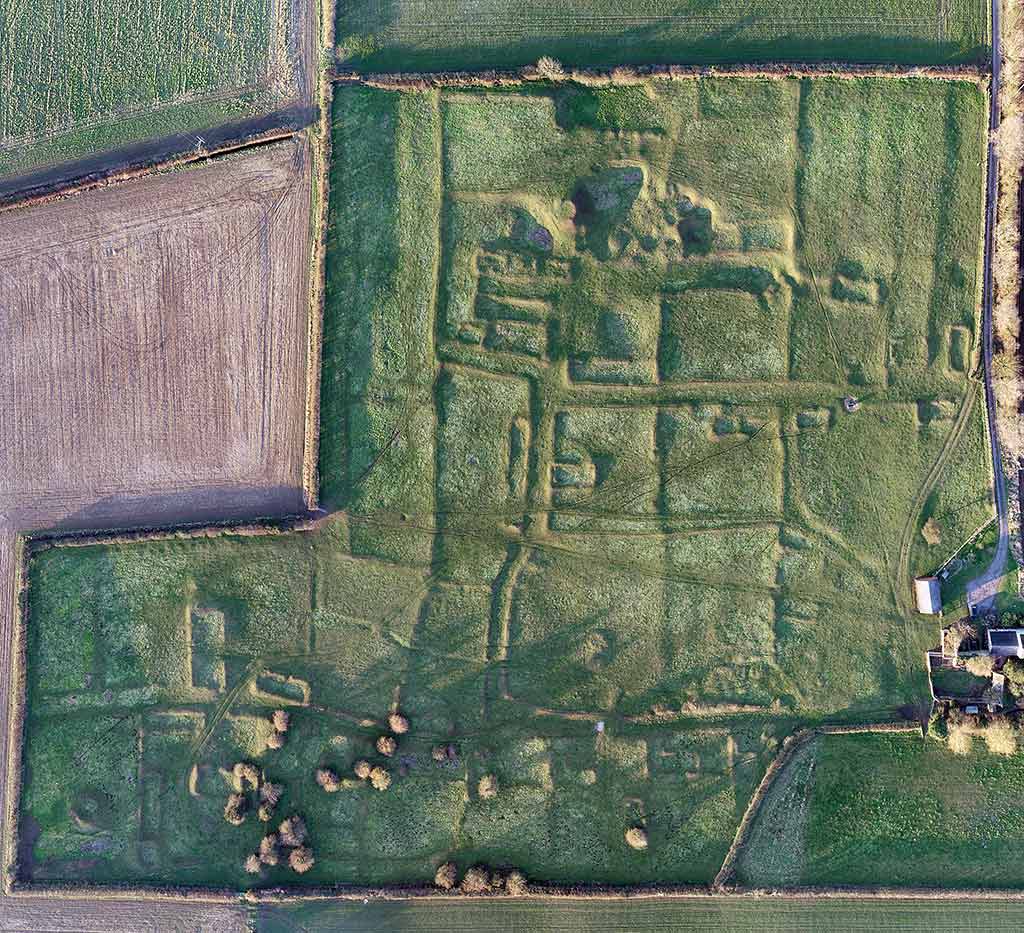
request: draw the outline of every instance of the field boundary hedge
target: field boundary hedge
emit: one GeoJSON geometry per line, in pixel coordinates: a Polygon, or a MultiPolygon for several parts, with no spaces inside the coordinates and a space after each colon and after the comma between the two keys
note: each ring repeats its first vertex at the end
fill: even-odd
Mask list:
{"type": "Polygon", "coordinates": [[[24,584],[29,556],[24,537],[18,535],[14,540],[13,571],[11,602],[11,640],[8,647],[10,671],[5,722],[7,742],[4,779],[2,824],[4,828],[0,870],[0,884],[5,893],[12,892],[17,868],[17,853],[19,842],[19,822],[22,770],[21,764],[25,710],[27,701],[26,664],[26,639],[27,599],[24,584]]]}
{"type": "Polygon", "coordinates": [[[905,78],[929,78],[943,80],[973,80],[987,83],[991,70],[990,64],[945,66],[898,66],[860,65],[835,62],[818,64],[780,62],[767,64],[724,66],[666,64],[639,66],[620,66],[609,69],[587,69],[553,70],[532,65],[518,69],[500,70],[390,73],[363,73],[335,68],[328,72],[328,79],[340,83],[353,83],[393,90],[424,90],[433,88],[464,87],[513,86],[529,82],[577,83],[594,86],[634,84],[654,79],[685,80],[706,77],[786,78],[793,77],[835,77],[852,79],[866,77],[905,78]]]}
{"type": "Polygon", "coordinates": [[[204,163],[250,149],[285,141],[297,136],[302,130],[278,127],[241,138],[212,150],[197,151],[176,155],[166,159],[87,175],[68,182],[59,182],[51,186],[44,186],[38,193],[23,197],[16,192],[5,198],[0,198],[0,213],[33,207],[59,200],[66,197],[112,186],[121,183],[204,163]]]}
{"type": "MultiPolygon", "coordinates": [[[[306,413],[304,433],[303,487],[307,508],[312,511],[318,507],[319,495],[320,399],[321,392],[323,324],[326,287],[326,263],[329,197],[329,181],[332,152],[331,116],[334,82],[320,79],[317,83],[319,115],[315,132],[310,132],[314,166],[313,189],[311,193],[313,224],[310,262],[311,276],[306,413]]],[[[328,2],[325,13],[322,4],[319,11],[320,35],[323,48],[333,47],[336,6],[328,2]]]]}

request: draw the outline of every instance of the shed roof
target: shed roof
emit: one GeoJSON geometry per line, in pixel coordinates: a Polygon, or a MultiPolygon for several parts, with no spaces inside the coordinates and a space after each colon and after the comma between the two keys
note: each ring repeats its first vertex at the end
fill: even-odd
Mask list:
{"type": "Polygon", "coordinates": [[[938,578],[933,576],[915,578],[914,583],[915,600],[918,612],[925,614],[938,614],[941,610],[941,592],[938,578]]]}

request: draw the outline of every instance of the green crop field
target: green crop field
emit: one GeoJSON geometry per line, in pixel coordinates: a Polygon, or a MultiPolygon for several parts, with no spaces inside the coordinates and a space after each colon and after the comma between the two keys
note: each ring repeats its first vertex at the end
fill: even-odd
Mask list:
{"type": "Polygon", "coordinates": [[[977,63],[987,59],[989,40],[987,0],[776,0],[634,0],[626,5],[610,0],[567,0],[561,4],[543,0],[520,0],[514,3],[481,0],[346,0],[338,4],[338,58],[343,66],[374,71],[393,71],[499,68],[529,64],[547,55],[573,66],[611,66],[627,63],[723,63],[776,61],[935,64],[977,63]]]}
{"type": "Polygon", "coordinates": [[[920,532],[931,517],[950,549],[991,512],[975,381],[985,92],[972,81],[708,78],[591,88],[568,84],[415,92],[340,86],[335,93],[321,405],[321,494],[328,515],[303,532],[41,549],[30,563],[21,876],[32,879],[217,884],[429,881],[442,860],[520,867],[532,878],[556,882],[710,882],[721,864],[752,792],[783,737],[803,723],[891,718],[928,695],[922,655],[936,631],[906,607],[910,568],[942,559],[920,532]],[[276,814],[304,814],[317,864],[300,877],[281,865],[247,876],[241,866],[268,828],[253,815],[237,827],[222,818],[236,762],[251,762],[285,790],[276,814]],[[396,707],[412,721],[390,759],[373,747],[396,707]],[[388,767],[393,784],[381,793],[353,774],[358,759],[388,767]],[[282,749],[270,747],[272,709],[293,713],[282,749]],[[647,849],[626,846],[627,828],[644,827],[647,849]],[[340,778],[329,792],[314,779],[321,767],[340,778]]]}
{"type": "Polygon", "coordinates": [[[22,170],[36,164],[91,153],[141,139],[184,130],[197,130],[266,111],[280,102],[294,83],[298,62],[289,58],[291,0],[200,0],[193,2],[142,3],[137,0],[101,0],[84,4],[50,0],[31,5],[9,0],[0,4],[0,174],[22,170]]]}
{"type": "Polygon", "coordinates": [[[945,743],[914,734],[823,736],[801,751],[776,782],[758,818],[750,844],[740,861],[740,881],[753,885],[805,884],[904,885],[956,888],[1018,888],[1024,885],[1024,874],[1017,856],[1024,841],[1024,822],[1018,805],[1024,790],[1024,757],[990,753],[980,738],[974,738],[966,755],[955,755],[945,743]]]}
{"type": "Polygon", "coordinates": [[[256,929],[261,933],[327,933],[341,929],[351,933],[376,933],[385,929],[399,933],[472,933],[484,929],[498,929],[512,933],[529,933],[539,930],[567,933],[600,930],[641,930],[703,933],[711,929],[723,933],[858,933],[954,933],[1019,928],[1024,921],[1024,905],[1003,900],[905,900],[831,897],[794,899],[735,897],[689,897],[681,899],[645,898],[587,900],[445,901],[400,902],[379,900],[260,908],[256,929]]]}

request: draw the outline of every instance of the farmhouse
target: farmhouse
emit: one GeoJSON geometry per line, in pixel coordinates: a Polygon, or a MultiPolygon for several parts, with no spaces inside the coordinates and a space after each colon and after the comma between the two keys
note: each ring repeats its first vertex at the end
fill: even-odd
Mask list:
{"type": "Polygon", "coordinates": [[[942,608],[940,587],[938,578],[934,576],[915,577],[914,585],[915,600],[918,612],[924,614],[940,614],[942,608]]]}

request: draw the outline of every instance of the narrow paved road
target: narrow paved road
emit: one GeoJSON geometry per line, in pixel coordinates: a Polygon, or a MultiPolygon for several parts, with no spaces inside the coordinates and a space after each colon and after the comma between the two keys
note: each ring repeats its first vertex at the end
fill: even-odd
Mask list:
{"type": "Polygon", "coordinates": [[[968,585],[968,605],[972,612],[986,613],[993,605],[1000,579],[1005,570],[1009,549],[1009,533],[1006,483],[996,427],[996,406],[992,381],[993,330],[992,317],[993,293],[992,269],[993,234],[998,195],[998,159],[994,139],[1000,120],[999,99],[1001,53],[1000,30],[1000,0],[992,0],[992,71],[987,169],[983,287],[983,341],[984,385],[993,475],[993,484],[999,534],[996,552],[990,565],[968,585]]]}

